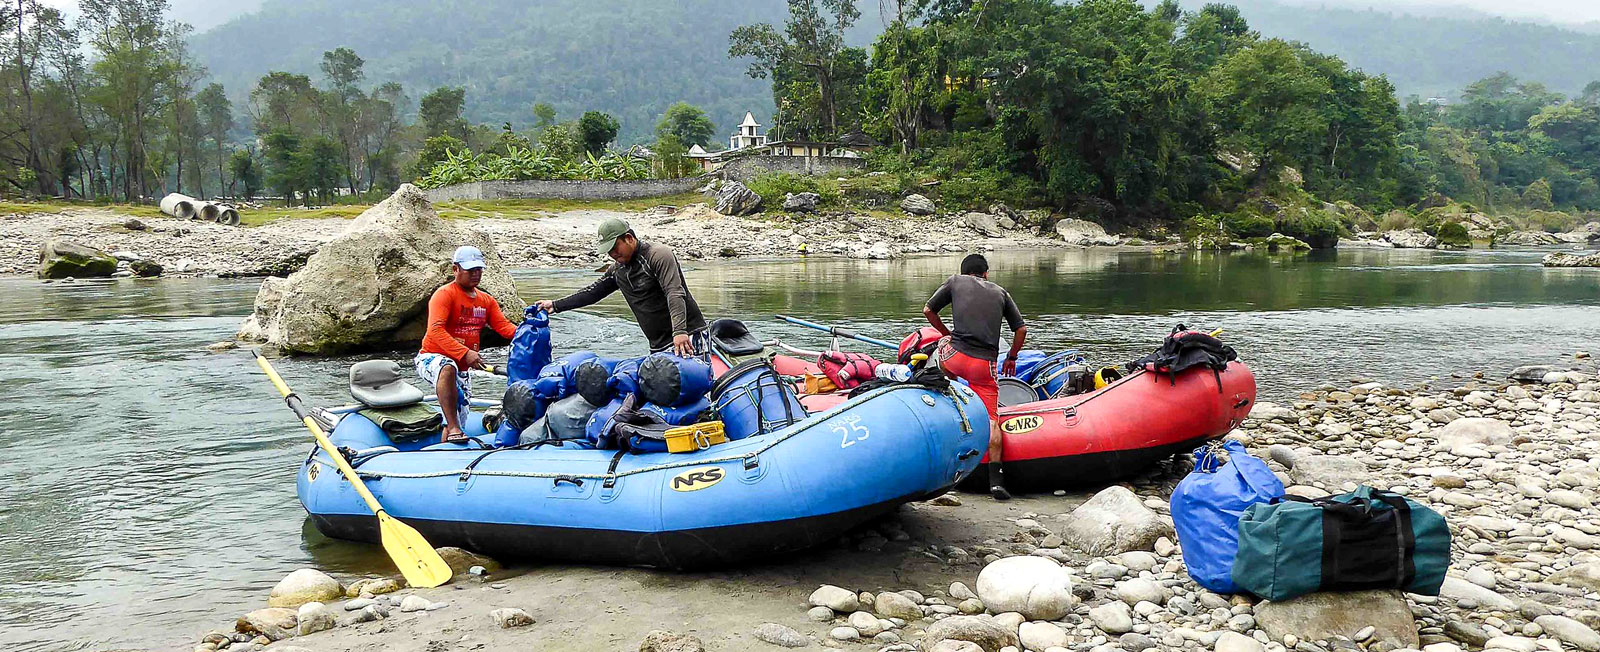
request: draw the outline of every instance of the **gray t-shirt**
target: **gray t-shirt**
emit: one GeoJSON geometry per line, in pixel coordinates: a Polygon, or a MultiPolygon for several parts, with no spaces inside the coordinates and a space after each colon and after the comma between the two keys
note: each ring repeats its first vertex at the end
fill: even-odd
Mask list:
{"type": "Polygon", "coordinates": [[[952,306],[952,346],[961,353],[984,360],[996,360],[999,356],[999,346],[1002,317],[1014,333],[1025,325],[1019,310],[1009,293],[999,285],[976,276],[959,274],[949,278],[933,295],[925,305],[936,313],[948,306],[952,306]]]}

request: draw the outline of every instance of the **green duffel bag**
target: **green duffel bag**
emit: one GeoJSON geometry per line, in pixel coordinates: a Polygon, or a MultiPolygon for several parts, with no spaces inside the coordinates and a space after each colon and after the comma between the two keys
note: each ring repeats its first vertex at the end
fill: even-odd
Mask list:
{"type": "Polygon", "coordinates": [[[1293,496],[1248,507],[1239,523],[1239,548],[1230,576],[1241,589],[1275,602],[1318,591],[1397,589],[1421,595],[1438,595],[1449,563],[1451,537],[1443,517],[1425,506],[1394,493],[1363,486],[1351,493],[1312,500],[1293,496]]]}

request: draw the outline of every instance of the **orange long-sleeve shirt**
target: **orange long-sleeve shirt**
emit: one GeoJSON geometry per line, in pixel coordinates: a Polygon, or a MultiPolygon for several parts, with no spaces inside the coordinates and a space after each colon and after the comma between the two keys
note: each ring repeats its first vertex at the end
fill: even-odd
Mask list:
{"type": "Polygon", "coordinates": [[[442,354],[460,363],[468,350],[478,351],[481,331],[486,325],[508,340],[515,334],[515,326],[504,317],[496,300],[481,288],[477,289],[470,295],[453,281],[437,289],[428,302],[427,329],[419,352],[442,354]]]}

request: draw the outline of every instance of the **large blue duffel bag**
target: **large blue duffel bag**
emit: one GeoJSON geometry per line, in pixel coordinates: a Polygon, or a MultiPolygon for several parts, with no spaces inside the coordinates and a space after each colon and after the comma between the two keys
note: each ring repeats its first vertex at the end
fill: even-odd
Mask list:
{"type": "Polygon", "coordinates": [[[709,394],[711,403],[724,425],[726,438],[734,440],[775,431],[803,420],[807,417],[807,411],[800,402],[792,384],[784,380],[767,360],[758,359],[741,363],[716,380],[709,394]]]}
{"type": "Polygon", "coordinates": [[[1239,521],[1246,509],[1255,504],[1265,504],[1284,495],[1286,489],[1264,462],[1250,455],[1239,442],[1229,441],[1220,445],[1208,444],[1194,450],[1195,468],[1174,488],[1170,503],[1172,517],[1188,573],[1201,586],[1216,593],[1231,594],[1239,592],[1232,579],[1232,570],[1239,543],[1239,521]]]}
{"type": "Polygon", "coordinates": [[[576,393],[576,371],[582,363],[599,357],[591,351],[579,351],[552,362],[541,369],[534,383],[534,393],[541,398],[551,401],[560,400],[576,393]]]}
{"type": "Polygon", "coordinates": [[[506,367],[507,385],[523,380],[535,378],[551,361],[552,353],[548,313],[534,306],[529,306],[525,311],[525,318],[515,331],[511,342],[510,351],[506,367]]]}
{"type": "Polygon", "coordinates": [[[695,357],[686,358],[667,353],[658,353],[650,356],[641,363],[639,370],[639,389],[645,401],[662,406],[681,406],[697,402],[708,392],[713,382],[711,365],[705,360],[695,357]]]}

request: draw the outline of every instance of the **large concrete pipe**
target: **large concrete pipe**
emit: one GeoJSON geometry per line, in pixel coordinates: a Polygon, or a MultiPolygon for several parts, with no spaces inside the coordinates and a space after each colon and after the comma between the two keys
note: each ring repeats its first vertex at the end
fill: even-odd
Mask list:
{"type": "Polygon", "coordinates": [[[162,199],[159,206],[162,213],[181,219],[195,219],[197,200],[187,196],[176,193],[171,193],[162,199]]]}
{"type": "Polygon", "coordinates": [[[228,204],[219,202],[212,202],[211,204],[217,211],[215,221],[220,224],[235,226],[240,223],[240,216],[237,210],[232,206],[228,204]]]}
{"type": "Polygon", "coordinates": [[[195,204],[196,218],[202,221],[211,222],[216,222],[220,214],[220,210],[214,202],[200,201],[195,204]]]}

